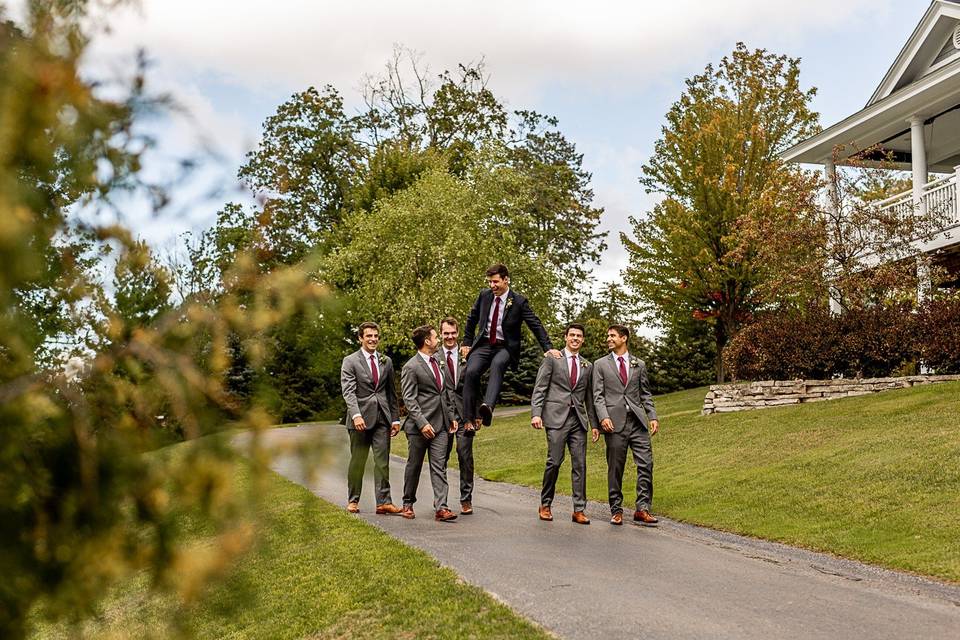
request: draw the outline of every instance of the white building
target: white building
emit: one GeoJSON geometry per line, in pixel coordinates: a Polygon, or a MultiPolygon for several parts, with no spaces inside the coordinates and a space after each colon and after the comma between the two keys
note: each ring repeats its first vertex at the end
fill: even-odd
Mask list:
{"type": "Polygon", "coordinates": [[[835,169],[835,162],[841,162],[874,147],[884,158],[892,158],[895,168],[912,171],[912,189],[881,202],[878,206],[902,211],[911,210],[923,215],[935,211],[939,232],[919,242],[917,248],[919,255],[936,255],[938,259],[954,261],[960,252],[960,0],[934,0],[864,108],[784,152],[781,157],[792,162],[822,165],[829,177],[835,169]]]}

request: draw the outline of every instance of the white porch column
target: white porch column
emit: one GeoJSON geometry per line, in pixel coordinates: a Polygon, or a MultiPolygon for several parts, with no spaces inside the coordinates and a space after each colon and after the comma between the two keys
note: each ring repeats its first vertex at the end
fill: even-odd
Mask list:
{"type": "Polygon", "coordinates": [[[932,287],[932,283],[930,265],[930,257],[924,254],[917,256],[916,260],[917,286],[917,300],[918,304],[922,304],[929,296],[932,287]]]}
{"type": "Polygon", "coordinates": [[[922,215],[926,214],[925,207],[923,203],[923,188],[927,182],[927,163],[924,130],[924,117],[920,115],[915,115],[908,120],[911,130],[911,149],[912,171],[913,201],[915,210],[922,215]]]}
{"type": "MultiPolygon", "coordinates": [[[[834,158],[831,156],[824,161],[824,172],[827,185],[827,200],[826,207],[830,215],[835,217],[839,208],[836,175],[836,168],[834,158]]],[[[829,286],[829,310],[831,314],[838,315],[842,313],[842,306],[839,299],[839,294],[834,286],[829,286]]]]}
{"type": "Polygon", "coordinates": [[[954,204],[951,221],[954,222],[960,222],[960,165],[955,167],[954,186],[955,189],[954,204]]]}

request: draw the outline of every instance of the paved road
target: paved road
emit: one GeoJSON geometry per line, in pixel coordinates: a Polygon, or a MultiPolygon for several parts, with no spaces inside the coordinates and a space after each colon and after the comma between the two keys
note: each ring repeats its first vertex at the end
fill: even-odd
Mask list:
{"type": "MultiPolygon", "coordinates": [[[[413,546],[426,551],[474,585],[478,585],[525,616],[564,638],[629,637],[657,639],[700,638],[768,639],[773,638],[913,638],[957,640],[960,636],[960,588],[798,549],[662,520],[660,527],[609,526],[606,506],[591,502],[586,512],[594,521],[588,527],[569,522],[570,498],[560,496],[555,504],[555,522],[549,523],[537,520],[538,491],[507,484],[478,481],[474,504],[476,513],[451,523],[435,523],[430,508],[432,500],[425,465],[416,520],[373,515],[372,474],[369,467],[359,516],[413,546]]],[[[319,473],[308,475],[297,455],[278,453],[272,468],[334,504],[345,504],[346,430],[325,424],[270,430],[265,437],[268,444],[288,446],[308,442],[326,442],[330,457],[319,473]]],[[[391,463],[392,496],[399,503],[402,489],[402,461],[394,457],[391,463]]],[[[451,487],[456,487],[456,470],[450,469],[451,487]]]]}

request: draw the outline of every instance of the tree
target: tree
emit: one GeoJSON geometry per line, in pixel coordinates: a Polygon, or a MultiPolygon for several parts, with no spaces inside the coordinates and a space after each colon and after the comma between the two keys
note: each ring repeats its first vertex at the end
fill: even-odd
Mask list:
{"type": "Polygon", "coordinates": [[[347,294],[355,323],[372,318],[381,323],[381,340],[385,347],[412,353],[409,329],[425,323],[436,323],[450,313],[463,321],[483,282],[483,273],[490,263],[500,261],[510,265],[514,284],[530,294],[531,301],[545,322],[550,323],[550,294],[555,288],[555,273],[517,245],[514,229],[529,225],[525,210],[531,196],[521,175],[501,164],[502,150],[488,149],[472,162],[471,172],[462,179],[447,173],[440,160],[408,188],[378,202],[373,211],[356,211],[344,220],[337,248],[322,261],[320,272],[339,290],[347,294]]]}
{"type": "Polygon", "coordinates": [[[259,402],[240,406],[224,387],[224,378],[232,363],[227,345],[229,336],[238,336],[256,367],[268,352],[262,336],[289,316],[323,304],[327,292],[299,269],[279,269],[263,277],[246,254],[239,254],[219,298],[209,305],[191,301],[165,312],[161,272],[121,224],[104,224],[97,215],[122,189],[165,200],[165,189],[146,183],[140,172],[141,155],[150,142],[136,134],[144,109],[163,105],[146,94],[145,77],[138,72],[125,90],[101,91],[102,84],[79,70],[91,38],[85,2],[34,1],[26,3],[23,30],[0,22],[0,264],[0,444],[0,611],[0,637],[18,639],[28,635],[31,621],[47,618],[79,619],[90,614],[115,584],[146,571],[155,589],[182,603],[196,597],[201,586],[250,545],[252,528],[244,508],[247,496],[238,493],[224,467],[237,453],[218,438],[198,438],[228,427],[258,429],[274,421],[259,402]],[[107,297],[96,275],[105,265],[89,261],[111,243],[122,246],[111,341],[93,340],[83,346],[84,364],[71,376],[51,353],[50,343],[77,341],[86,330],[84,322],[44,322],[48,315],[95,307],[107,297]],[[218,541],[208,550],[185,545],[182,524],[188,515],[207,516],[218,541]],[[197,442],[180,458],[153,451],[171,440],[167,423],[197,442]]]}
{"type": "MultiPolygon", "coordinates": [[[[799,84],[799,60],[771,54],[763,50],[750,51],[739,43],[732,54],[686,82],[686,90],[667,115],[662,137],[656,142],[654,154],[644,167],[641,183],[650,191],[666,196],[645,219],[631,218],[634,238],[621,234],[631,258],[623,276],[643,300],[654,307],[667,325],[693,318],[711,323],[716,347],[715,368],[717,382],[725,379],[721,353],[728,340],[764,305],[773,302],[765,287],[772,278],[767,262],[761,259],[762,238],[752,231],[771,220],[798,227],[798,235],[815,222],[810,179],[797,168],[785,165],[777,156],[782,150],[817,131],[817,115],[808,108],[815,90],[802,91],[799,84]]],[[[790,272],[789,264],[777,264],[777,273],[790,272]]]]}

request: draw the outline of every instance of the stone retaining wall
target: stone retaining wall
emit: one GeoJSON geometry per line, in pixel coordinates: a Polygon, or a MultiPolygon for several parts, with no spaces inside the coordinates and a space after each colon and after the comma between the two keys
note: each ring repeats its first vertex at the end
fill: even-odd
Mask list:
{"type": "Polygon", "coordinates": [[[704,400],[702,414],[722,413],[829,400],[853,396],[865,395],[893,389],[906,388],[919,385],[956,381],[960,381],[960,375],[922,375],[905,377],[887,378],[819,380],[767,381],[712,385],[704,400]]]}

